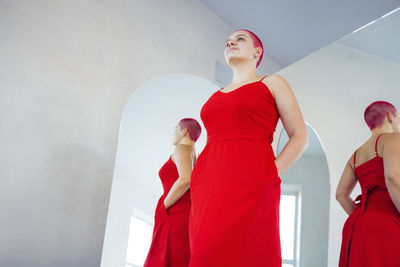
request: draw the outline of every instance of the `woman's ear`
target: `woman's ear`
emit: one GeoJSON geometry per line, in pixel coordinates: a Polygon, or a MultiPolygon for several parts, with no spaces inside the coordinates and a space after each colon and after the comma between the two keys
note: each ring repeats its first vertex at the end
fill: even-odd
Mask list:
{"type": "Polygon", "coordinates": [[[260,47],[256,47],[256,55],[259,56],[262,54],[262,48],[260,47]]]}
{"type": "Polygon", "coordinates": [[[390,123],[392,123],[393,118],[393,114],[390,112],[387,113],[387,118],[390,123]]]}

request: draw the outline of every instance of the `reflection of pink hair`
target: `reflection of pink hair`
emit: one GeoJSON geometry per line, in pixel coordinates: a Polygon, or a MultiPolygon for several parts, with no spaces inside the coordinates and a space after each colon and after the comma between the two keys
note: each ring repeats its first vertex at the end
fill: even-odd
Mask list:
{"type": "Polygon", "coordinates": [[[372,130],[377,127],[382,125],[388,113],[395,115],[396,111],[397,111],[395,107],[395,106],[388,102],[382,101],[376,101],[367,106],[364,113],[364,118],[369,128],[372,130]]]}
{"type": "Polygon", "coordinates": [[[199,137],[201,133],[201,127],[197,120],[190,118],[183,118],[179,123],[181,130],[186,129],[187,129],[190,139],[196,142],[199,137]]]}
{"type": "Polygon", "coordinates": [[[262,51],[257,62],[256,67],[258,67],[262,60],[264,51],[262,43],[260,39],[257,35],[250,31],[245,29],[239,29],[234,32],[240,31],[244,31],[247,32],[250,36],[252,38],[253,42],[255,48],[261,47],[262,51]]]}

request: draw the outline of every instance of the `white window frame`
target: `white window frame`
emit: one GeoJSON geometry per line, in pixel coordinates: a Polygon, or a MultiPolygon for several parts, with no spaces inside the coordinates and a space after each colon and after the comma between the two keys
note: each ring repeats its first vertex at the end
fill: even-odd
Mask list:
{"type": "MultiPolygon", "coordinates": [[[[131,215],[129,218],[129,222],[131,221],[133,217],[146,223],[151,226],[152,231],[154,228],[154,218],[153,218],[141,210],[135,207],[133,207],[131,215]]],[[[141,265],[137,265],[132,263],[126,262],[126,258],[125,260],[125,267],[142,267],[141,265]]],[[[128,252],[129,241],[129,239],[126,246],[127,253],[126,251],[126,256],[128,252]]],[[[130,228],[129,231],[131,230],[130,228]]]]}
{"type": "Polygon", "coordinates": [[[293,258],[292,260],[282,258],[282,264],[289,264],[293,266],[294,267],[299,267],[300,265],[300,242],[301,214],[301,186],[299,185],[286,184],[282,184],[281,189],[281,195],[286,195],[295,196],[295,216],[294,235],[293,258]]]}

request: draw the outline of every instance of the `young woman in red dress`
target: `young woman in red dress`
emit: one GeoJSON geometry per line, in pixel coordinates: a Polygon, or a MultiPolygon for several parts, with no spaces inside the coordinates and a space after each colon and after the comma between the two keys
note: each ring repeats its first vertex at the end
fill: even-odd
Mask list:
{"type": "Polygon", "coordinates": [[[236,267],[250,266],[255,267],[282,267],[279,230],[280,175],[292,165],[300,156],[307,144],[307,130],[295,97],[288,83],[280,75],[272,75],[268,77],[257,76],[256,69],[263,55],[263,49],[260,39],[248,30],[238,30],[230,35],[225,47],[225,59],[233,71],[233,80],[229,85],[213,94],[204,105],[201,111],[201,117],[207,131],[207,144],[198,159],[193,171],[191,183],[192,205],[189,223],[189,231],[191,250],[190,267],[219,267],[223,266],[236,267]],[[276,160],[271,145],[276,125],[280,118],[290,139],[276,160]]]}
{"type": "Polygon", "coordinates": [[[355,151],[346,165],[336,191],[336,198],[349,216],[343,228],[342,241],[339,264],[340,267],[395,267],[400,266],[400,158],[400,121],[399,114],[392,104],[382,101],[377,101],[367,107],[364,114],[365,120],[371,131],[371,136],[364,144],[355,151]],[[362,194],[353,201],[350,195],[358,181],[361,187],[362,194]]]}
{"type": "Polygon", "coordinates": [[[196,120],[188,118],[180,121],[176,126],[173,138],[173,143],[175,146],[175,150],[168,160],[162,167],[159,172],[159,176],[163,185],[164,193],[159,200],[156,208],[152,244],[143,267],[188,267],[190,258],[190,252],[188,230],[189,216],[191,203],[189,187],[191,174],[196,158],[195,147],[195,143],[201,132],[201,126],[196,120]]]}

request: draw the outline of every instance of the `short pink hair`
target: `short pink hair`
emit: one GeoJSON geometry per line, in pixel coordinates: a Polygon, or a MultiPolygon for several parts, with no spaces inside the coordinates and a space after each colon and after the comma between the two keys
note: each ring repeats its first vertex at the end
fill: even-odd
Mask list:
{"type": "Polygon", "coordinates": [[[364,116],[365,121],[370,129],[372,130],[377,127],[382,125],[383,124],[388,113],[390,113],[394,115],[396,115],[397,110],[394,105],[388,102],[384,101],[376,101],[372,103],[365,109],[364,116]]]}
{"type": "Polygon", "coordinates": [[[181,130],[186,129],[189,135],[190,139],[196,142],[199,137],[201,133],[201,127],[198,121],[192,118],[183,118],[179,123],[181,130]]]}
{"type": "Polygon", "coordinates": [[[260,39],[257,35],[250,31],[245,29],[239,29],[234,32],[240,31],[244,31],[247,32],[250,36],[252,38],[253,42],[255,48],[261,47],[262,51],[260,56],[257,62],[256,67],[258,67],[261,62],[261,61],[263,57],[264,49],[263,50],[263,45],[260,39]]]}

